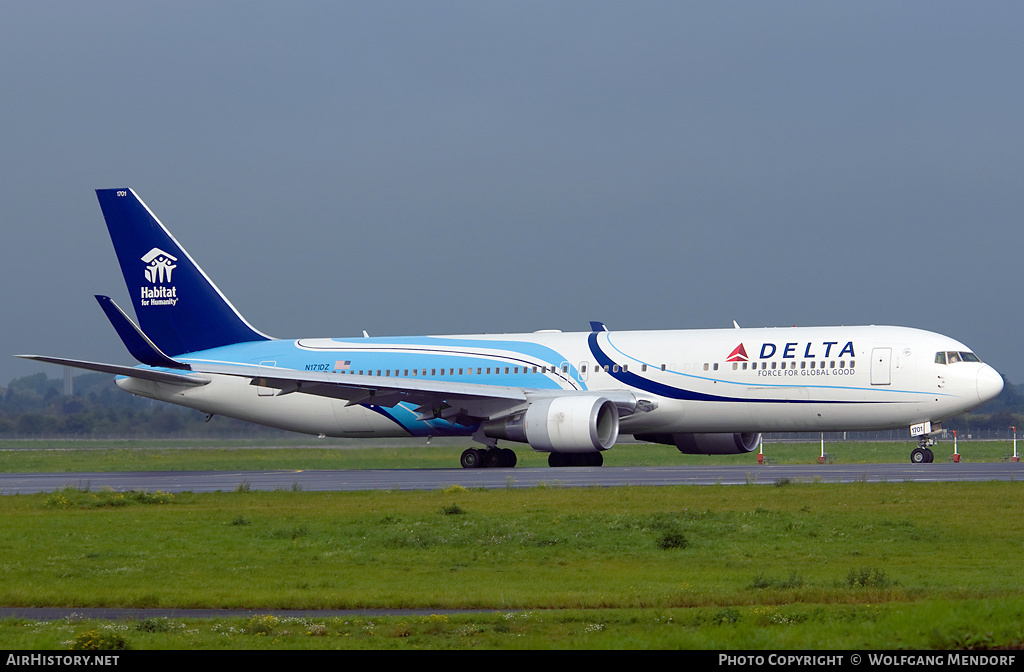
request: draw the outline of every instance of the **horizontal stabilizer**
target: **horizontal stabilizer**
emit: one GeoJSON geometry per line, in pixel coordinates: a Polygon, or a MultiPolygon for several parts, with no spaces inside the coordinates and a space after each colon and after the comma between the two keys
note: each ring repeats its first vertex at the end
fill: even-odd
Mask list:
{"type": "Polygon", "coordinates": [[[113,300],[106,296],[96,295],[95,297],[121,339],[134,358],[141,363],[151,366],[191,370],[188,365],[177,362],[165,355],[117,305],[113,300]]]}
{"type": "Polygon", "coordinates": [[[211,381],[207,376],[191,373],[187,374],[102,363],[37,355],[16,355],[20,358],[94,371],[170,384],[198,386],[207,384],[211,381]]]}

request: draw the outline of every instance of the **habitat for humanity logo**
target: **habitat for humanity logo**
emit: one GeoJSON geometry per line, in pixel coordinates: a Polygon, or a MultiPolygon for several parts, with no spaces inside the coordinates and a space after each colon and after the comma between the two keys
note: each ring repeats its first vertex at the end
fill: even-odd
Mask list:
{"type": "Polygon", "coordinates": [[[146,306],[161,305],[174,306],[178,299],[175,286],[162,286],[172,282],[172,273],[176,266],[177,258],[157,248],[152,248],[141,260],[147,264],[144,271],[145,279],[154,285],[162,285],[153,287],[141,286],[141,305],[146,306]]]}

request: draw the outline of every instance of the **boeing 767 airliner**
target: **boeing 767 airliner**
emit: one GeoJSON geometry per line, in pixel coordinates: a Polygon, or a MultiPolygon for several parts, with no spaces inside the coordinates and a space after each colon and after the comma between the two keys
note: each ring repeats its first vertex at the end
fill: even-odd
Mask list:
{"type": "Polygon", "coordinates": [[[117,375],[116,385],[132,393],[216,414],[313,435],[337,437],[409,437],[468,436],[484,447],[464,450],[462,467],[513,467],[517,454],[497,443],[522,444],[549,454],[550,466],[599,465],[622,433],[640,440],[673,445],[686,454],[738,454],[755,450],[762,432],[807,432],[907,428],[920,440],[910,456],[913,462],[929,462],[940,422],[995,398],[1003,387],[1002,377],[961,343],[940,334],[905,327],[877,326],[653,331],[610,331],[597,321],[585,332],[434,336],[274,339],[252,328],[131,188],[96,191],[134,307],[137,325],[108,296],[95,297],[139,366],[135,367],[37,355],[23,357],[117,375]]]}

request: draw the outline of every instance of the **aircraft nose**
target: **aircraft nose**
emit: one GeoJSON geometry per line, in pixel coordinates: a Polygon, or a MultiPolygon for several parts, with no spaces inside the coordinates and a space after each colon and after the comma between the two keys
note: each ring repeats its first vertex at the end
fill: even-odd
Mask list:
{"type": "Polygon", "coordinates": [[[978,371],[977,386],[978,395],[981,402],[984,403],[998,396],[1002,390],[1004,385],[1002,377],[995,369],[988,365],[985,365],[978,371]]]}

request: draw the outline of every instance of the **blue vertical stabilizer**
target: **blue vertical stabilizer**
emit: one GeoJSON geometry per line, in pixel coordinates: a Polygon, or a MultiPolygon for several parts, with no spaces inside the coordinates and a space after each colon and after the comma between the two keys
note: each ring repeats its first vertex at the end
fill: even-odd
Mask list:
{"type": "Polygon", "coordinates": [[[131,189],[103,189],[96,192],[141,329],[163,353],[172,357],[187,353],[243,342],[270,340],[267,336],[254,329],[244,319],[136,194],[131,189]]]}

